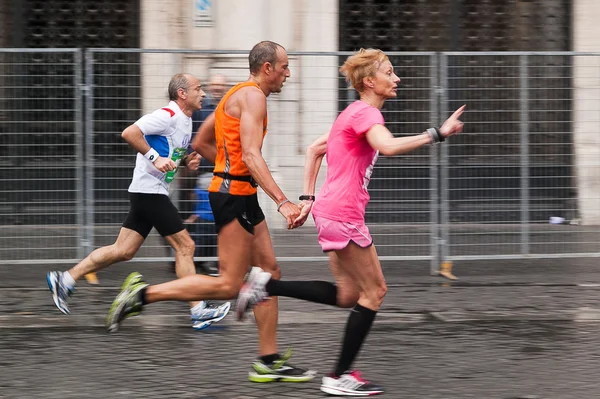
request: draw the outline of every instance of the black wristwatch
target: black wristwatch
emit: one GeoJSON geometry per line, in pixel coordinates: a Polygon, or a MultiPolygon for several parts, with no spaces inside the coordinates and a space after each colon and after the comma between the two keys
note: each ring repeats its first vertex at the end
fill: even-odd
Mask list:
{"type": "Polygon", "coordinates": [[[314,201],[316,197],[314,196],[316,195],[300,195],[299,198],[299,200],[307,200],[314,201]]]}

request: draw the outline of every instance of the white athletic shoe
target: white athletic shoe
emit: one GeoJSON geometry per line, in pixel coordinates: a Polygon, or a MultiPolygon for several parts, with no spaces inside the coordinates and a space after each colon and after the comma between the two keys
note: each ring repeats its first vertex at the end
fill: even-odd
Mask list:
{"type": "Polygon", "coordinates": [[[245,313],[256,305],[268,299],[268,296],[265,289],[266,284],[271,279],[271,274],[262,270],[260,267],[252,267],[246,278],[245,282],[240,290],[236,304],[236,316],[239,321],[243,320],[245,313]]]}
{"type": "Polygon", "coordinates": [[[384,392],[383,389],[372,383],[362,378],[361,373],[357,371],[353,371],[342,374],[338,379],[332,375],[323,377],[320,390],[328,394],[338,396],[368,396],[380,394],[384,392]]]}
{"type": "Polygon", "coordinates": [[[67,314],[71,314],[68,306],[68,299],[72,294],[73,290],[68,288],[62,284],[62,278],[63,272],[53,271],[47,273],[47,283],[50,291],[51,291],[54,302],[56,306],[62,313],[67,314]]]}
{"type": "Polygon", "coordinates": [[[229,311],[231,306],[231,302],[226,302],[220,305],[214,305],[209,302],[207,302],[204,307],[200,313],[196,315],[192,314],[192,325],[193,329],[198,330],[203,330],[215,323],[219,322],[227,315],[229,311]]]}

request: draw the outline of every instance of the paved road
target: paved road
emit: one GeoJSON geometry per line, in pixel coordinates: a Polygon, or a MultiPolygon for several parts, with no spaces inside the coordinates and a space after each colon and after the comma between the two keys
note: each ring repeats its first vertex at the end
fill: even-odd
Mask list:
{"type": "MultiPolygon", "coordinates": [[[[455,272],[462,278],[455,284],[427,275],[428,264],[388,262],[383,263],[390,291],[356,366],[388,390],[383,398],[599,398],[597,383],[600,376],[600,270],[596,259],[517,262],[466,262],[456,265],[455,272]]],[[[245,379],[255,352],[257,338],[252,321],[237,323],[229,316],[221,328],[198,334],[189,327],[185,303],[163,303],[149,308],[142,316],[127,320],[119,334],[107,335],[103,329],[103,317],[122,280],[130,270],[141,269],[152,284],[172,277],[163,265],[129,264],[117,265],[100,274],[102,286],[93,288],[82,283],[72,301],[72,316],[63,316],[55,309],[45,286],[44,273],[51,265],[0,267],[0,398],[256,398],[322,398],[317,381],[303,384],[252,384],[245,379]]],[[[321,373],[330,371],[337,354],[347,312],[288,299],[281,299],[279,345],[294,347],[293,363],[317,369],[321,373]]],[[[282,263],[283,274],[290,278],[329,278],[325,264],[315,263],[282,263]]]]}

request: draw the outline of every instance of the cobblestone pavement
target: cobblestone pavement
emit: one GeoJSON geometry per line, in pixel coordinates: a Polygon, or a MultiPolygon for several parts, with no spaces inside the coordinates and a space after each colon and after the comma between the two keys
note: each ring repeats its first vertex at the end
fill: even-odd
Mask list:
{"type": "MultiPolygon", "coordinates": [[[[453,283],[427,275],[427,264],[388,262],[384,264],[389,290],[385,303],[355,366],[387,389],[384,398],[530,398],[559,399],[600,397],[597,382],[600,376],[600,270],[595,259],[462,263],[454,269],[461,279],[453,283]]],[[[45,270],[64,269],[65,265],[13,266],[0,268],[0,398],[209,398],[228,399],[325,397],[318,389],[321,375],[333,367],[347,315],[345,311],[288,299],[281,299],[279,342],[282,348],[292,346],[295,352],[292,363],[319,370],[319,379],[305,384],[254,384],[247,381],[247,370],[256,353],[257,336],[253,322],[237,323],[229,316],[219,327],[200,334],[190,328],[184,303],[162,303],[150,308],[140,316],[126,321],[119,333],[110,335],[103,331],[103,318],[122,280],[130,270],[141,270],[152,284],[173,278],[164,265],[129,263],[115,266],[99,274],[101,286],[92,288],[83,282],[72,300],[72,316],[64,316],[55,309],[45,284],[45,270]]],[[[282,263],[284,277],[296,279],[309,278],[330,279],[326,266],[320,263],[282,263]]]]}

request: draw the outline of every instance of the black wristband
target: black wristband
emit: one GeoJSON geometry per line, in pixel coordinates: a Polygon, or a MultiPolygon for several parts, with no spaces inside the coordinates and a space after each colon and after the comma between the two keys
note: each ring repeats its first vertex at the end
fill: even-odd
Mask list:
{"type": "Polygon", "coordinates": [[[442,135],[438,127],[431,127],[433,128],[428,128],[426,131],[430,137],[432,141],[431,145],[442,142],[446,139],[442,135]]]}
{"type": "Polygon", "coordinates": [[[316,195],[300,195],[299,198],[299,200],[307,200],[314,201],[316,197],[314,196],[316,195]]]}

